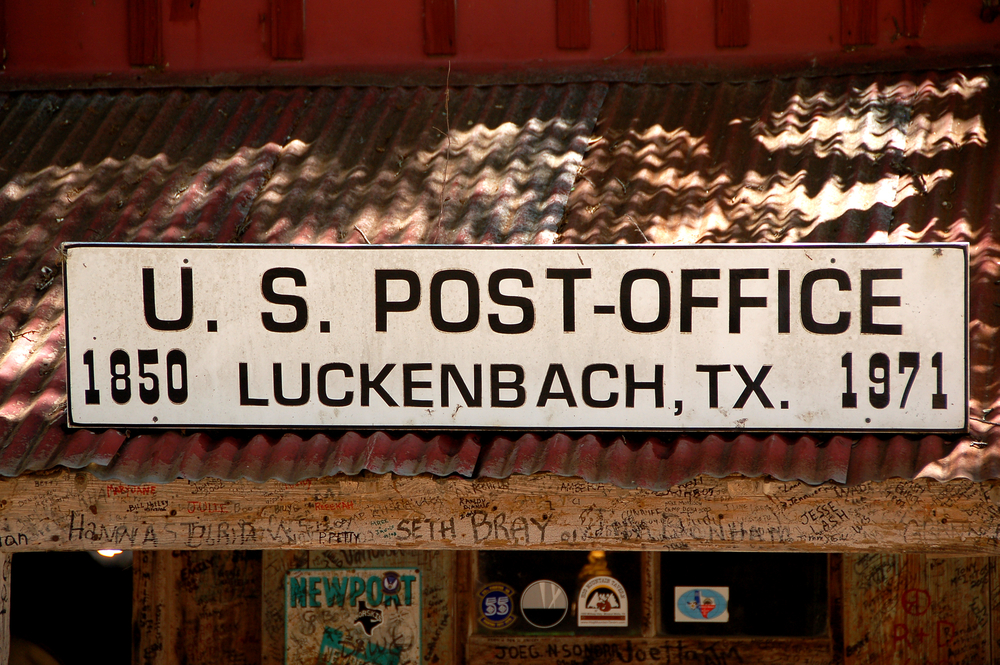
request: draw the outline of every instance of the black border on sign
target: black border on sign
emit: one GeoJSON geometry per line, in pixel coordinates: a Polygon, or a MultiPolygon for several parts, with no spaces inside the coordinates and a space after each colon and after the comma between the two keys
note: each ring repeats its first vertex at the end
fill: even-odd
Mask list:
{"type": "Polygon", "coordinates": [[[500,251],[532,251],[627,250],[631,248],[649,250],[683,250],[703,248],[718,250],[822,249],[927,248],[962,249],[964,261],[964,326],[965,414],[963,427],[956,429],[904,429],[892,428],[850,429],[754,427],[740,428],[699,428],[683,427],[667,428],[585,427],[571,426],[518,429],[483,425],[474,427],[439,425],[346,425],[339,427],[311,424],[280,425],[247,423],[238,425],[203,424],[181,425],[83,423],[73,418],[70,371],[71,364],[67,270],[63,268],[64,314],[66,345],[66,362],[67,426],[75,428],[125,428],[141,430],[164,431],[183,429],[202,430],[256,430],[280,431],[311,430],[316,431],[345,430],[448,432],[508,432],[519,431],[542,432],[666,432],[676,435],[684,433],[773,433],[788,432],[848,435],[853,434],[966,434],[969,430],[970,359],[969,354],[969,243],[845,243],[777,244],[749,243],[685,245],[646,244],[638,245],[466,245],[383,244],[379,245],[344,244],[324,245],[213,243],[66,242],[60,245],[60,252],[68,259],[68,250],[80,247],[134,247],[204,249],[250,249],[370,251],[393,249],[500,251]]]}

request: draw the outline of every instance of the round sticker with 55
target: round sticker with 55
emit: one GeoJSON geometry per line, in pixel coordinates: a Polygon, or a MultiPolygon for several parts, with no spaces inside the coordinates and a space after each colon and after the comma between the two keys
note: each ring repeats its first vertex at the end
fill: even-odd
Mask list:
{"type": "Polygon", "coordinates": [[[480,604],[480,609],[479,623],[486,628],[497,630],[509,627],[516,619],[512,612],[513,606],[512,598],[514,593],[513,588],[501,583],[491,583],[479,590],[478,597],[480,604]]]}

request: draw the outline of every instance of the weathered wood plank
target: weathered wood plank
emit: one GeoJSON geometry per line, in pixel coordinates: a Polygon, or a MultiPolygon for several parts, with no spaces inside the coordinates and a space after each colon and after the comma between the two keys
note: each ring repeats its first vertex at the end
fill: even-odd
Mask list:
{"type": "Polygon", "coordinates": [[[876,662],[890,665],[912,663],[991,662],[990,627],[990,576],[993,565],[989,558],[934,558],[923,555],[865,554],[844,556],[845,597],[845,665],[858,665],[876,662]]]}
{"type": "Polygon", "coordinates": [[[157,551],[135,553],[133,580],[133,663],[147,665],[175,665],[191,662],[255,665],[261,663],[261,557],[259,552],[225,551],[189,551],[169,552],[157,551]]]}
{"type": "Polygon", "coordinates": [[[633,490],[546,475],[495,480],[364,475],[332,477],[288,485],[277,482],[178,481],[161,485],[128,486],[98,479],[88,473],[63,471],[0,480],[0,551],[96,549],[113,545],[122,549],[317,549],[346,546],[367,549],[505,549],[730,550],[866,552],[936,552],[960,554],[997,554],[1000,548],[1000,484],[963,481],[895,480],[847,488],[830,484],[818,486],[743,478],[700,478],[663,492],[633,490]]]}
{"type": "Polygon", "coordinates": [[[598,638],[538,637],[510,638],[499,640],[475,636],[470,638],[466,650],[468,663],[491,663],[526,662],[539,665],[564,663],[597,664],[637,663],[642,662],[675,665],[690,663],[721,664],[752,663],[758,665],[828,665],[833,662],[829,639],[691,638],[640,638],[628,639],[598,638]]]}

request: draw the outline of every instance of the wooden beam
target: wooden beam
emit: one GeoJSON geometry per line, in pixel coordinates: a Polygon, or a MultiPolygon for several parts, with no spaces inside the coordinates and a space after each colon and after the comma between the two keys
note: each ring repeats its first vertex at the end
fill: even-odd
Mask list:
{"type": "Polygon", "coordinates": [[[457,13],[456,0],[424,0],[424,51],[426,55],[453,55],[457,53],[457,13]]]}
{"type": "Polygon", "coordinates": [[[591,21],[590,0],[556,0],[557,18],[557,47],[563,49],[589,49],[591,42],[591,21]]]}
{"type": "Polygon", "coordinates": [[[272,59],[301,60],[304,56],[304,23],[305,11],[304,6],[305,0],[270,0],[270,20],[271,32],[270,39],[271,55],[272,59]]]}
{"type": "Polygon", "coordinates": [[[578,549],[655,550],[660,549],[861,552],[914,552],[968,554],[1000,554],[1000,526],[995,507],[1000,501],[1000,482],[893,480],[849,488],[736,477],[724,479],[701,477],[667,491],[628,490],[605,484],[548,475],[475,480],[381,475],[338,476],[295,483],[205,480],[134,486],[98,479],[85,472],[58,471],[0,480],[0,539],[6,551],[101,549],[112,545],[120,549],[325,549],[348,546],[363,549],[578,549]]]}
{"type": "Polygon", "coordinates": [[[903,0],[903,27],[902,32],[904,37],[911,38],[919,38],[923,32],[925,9],[927,0],[903,0]]]}
{"type": "Polygon", "coordinates": [[[162,33],[162,17],[160,0],[128,0],[127,8],[128,22],[128,48],[129,62],[131,66],[161,66],[163,62],[162,33]]]}
{"type": "Polygon", "coordinates": [[[829,639],[806,638],[790,639],[696,637],[649,638],[577,637],[552,636],[516,638],[499,635],[495,637],[470,636],[466,647],[466,663],[504,663],[523,662],[544,664],[571,663],[714,663],[722,664],[755,663],[809,665],[826,665],[839,662],[831,652],[829,639]],[[584,653],[605,655],[605,658],[579,659],[584,653]],[[578,659],[568,659],[565,655],[577,655],[578,659]],[[552,657],[553,651],[559,657],[552,657]]]}
{"type": "Polygon", "coordinates": [[[721,48],[734,48],[745,47],[749,44],[750,24],[750,9],[749,0],[716,0],[715,7],[716,47],[721,48]]]}
{"type": "Polygon", "coordinates": [[[850,47],[875,45],[877,40],[877,0],[841,0],[840,4],[841,24],[841,45],[850,47]]]}

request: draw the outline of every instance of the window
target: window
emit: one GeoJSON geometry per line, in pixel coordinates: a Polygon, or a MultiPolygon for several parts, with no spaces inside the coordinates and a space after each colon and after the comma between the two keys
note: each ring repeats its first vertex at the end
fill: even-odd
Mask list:
{"type": "Polygon", "coordinates": [[[487,659],[530,659],[540,662],[604,661],[613,662],[688,660],[695,662],[751,662],[762,659],[775,663],[827,662],[834,656],[838,618],[831,608],[839,607],[839,555],[783,553],[674,552],[658,553],[595,551],[493,551],[468,554],[471,583],[467,592],[469,636],[465,649],[466,663],[487,659]],[[627,603],[627,617],[621,625],[589,625],[580,619],[581,602],[596,614],[598,602],[609,615],[619,593],[627,603]]]}

